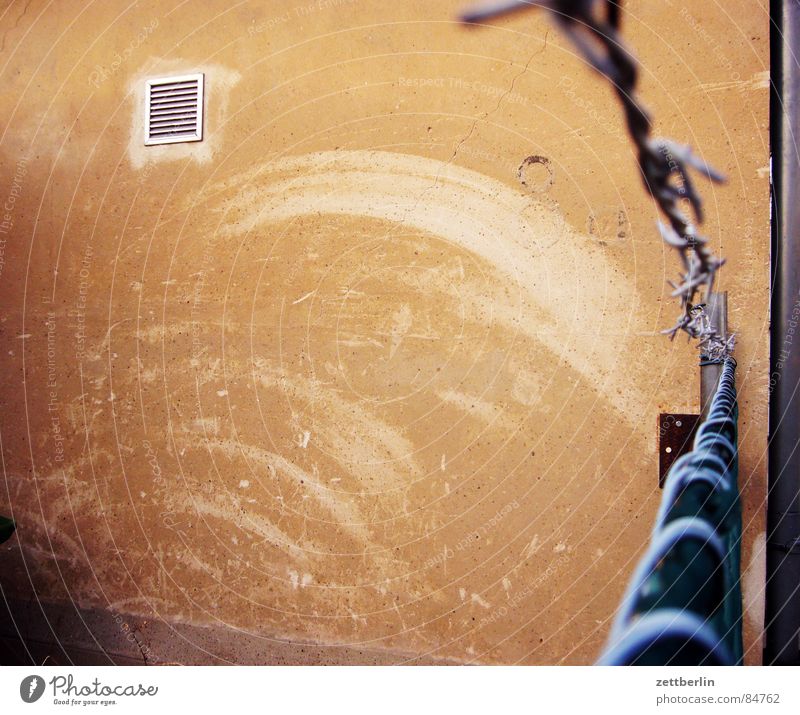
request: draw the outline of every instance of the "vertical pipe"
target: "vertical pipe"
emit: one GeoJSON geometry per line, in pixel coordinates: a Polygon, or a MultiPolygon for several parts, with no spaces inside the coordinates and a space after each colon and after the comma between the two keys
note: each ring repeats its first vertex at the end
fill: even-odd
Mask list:
{"type": "MultiPolygon", "coordinates": [[[[724,366],[720,363],[713,363],[701,365],[701,421],[706,420],[724,366]]],[[[707,296],[706,309],[712,327],[716,329],[719,335],[726,339],[728,335],[727,310],[727,292],[712,292],[707,296]]]]}
{"type": "Polygon", "coordinates": [[[800,124],[800,0],[771,0],[771,63],[772,227],[771,347],[769,465],[767,518],[767,570],[764,663],[786,665],[800,663],[800,497],[800,330],[800,200],[800,165],[796,129],[800,124]]]}

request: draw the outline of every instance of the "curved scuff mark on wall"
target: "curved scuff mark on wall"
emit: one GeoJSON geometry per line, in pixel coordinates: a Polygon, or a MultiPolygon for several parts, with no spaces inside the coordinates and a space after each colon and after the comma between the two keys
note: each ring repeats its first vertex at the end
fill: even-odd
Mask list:
{"type": "MultiPolygon", "coordinates": [[[[508,287],[521,292],[536,308],[534,321],[513,325],[514,330],[522,330],[578,372],[612,402],[622,417],[635,426],[647,404],[635,377],[646,367],[629,363],[621,370],[620,362],[634,352],[634,339],[640,342],[644,324],[639,297],[631,279],[618,273],[592,241],[570,229],[556,210],[492,178],[467,169],[418,156],[378,151],[333,151],[288,158],[264,165],[258,173],[250,172],[238,184],[245,186],[225,204],[224,211],[236,210],[237,222],[225,224],[220,232],[230,236],[257,231],[264,224],[326,214],[368,217],[408,229],[427,232],[468,251],[491,264],[508,282],[508,287]]],[[[494,304],[494,316],[503,321],[502,311],[494,304]]]]}

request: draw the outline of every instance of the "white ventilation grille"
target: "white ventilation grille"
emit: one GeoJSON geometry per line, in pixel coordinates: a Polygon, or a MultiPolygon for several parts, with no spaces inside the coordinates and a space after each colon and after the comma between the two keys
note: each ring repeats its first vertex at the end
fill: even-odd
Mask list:
{"type": "Polygon", "coordinates": [[[204,74],[193,74],[147,80],[146,97],[146,130],[145,145],[152,145],[198,141],[202,140],[203,124],[203,96],[204,74]]]}

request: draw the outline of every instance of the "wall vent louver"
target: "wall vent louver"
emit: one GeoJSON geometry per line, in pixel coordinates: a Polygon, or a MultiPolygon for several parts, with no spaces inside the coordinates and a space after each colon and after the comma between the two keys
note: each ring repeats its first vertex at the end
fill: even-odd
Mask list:
{"type": "Polygon", "coordinates": [[[146,95],[146,128],[145,145],[154,145],[198,141],[202,140],[203,128],[203,106],[204,74],[192,74],[147,80],[146,95]]]}

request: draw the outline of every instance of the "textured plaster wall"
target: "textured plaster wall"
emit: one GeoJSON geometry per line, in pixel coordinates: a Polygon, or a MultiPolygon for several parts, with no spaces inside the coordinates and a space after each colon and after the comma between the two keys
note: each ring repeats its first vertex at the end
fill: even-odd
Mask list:
{"type": "MultiPolygon", "coordinates": [[[[5,202],[0,271],[1,512],[14,512],[19,535],[0,550],[2,593],[124,614],[125,621],[226,626],[297,643],[349,645],[401,654],[486,663],[590,663],[598,653],[628,576],[646,544],[657,501],[657,412],[698,410],[698,378],[694,348],[658,335],[677,315],[665,281],[677,271],[676,256],[662,246],[611,91],[589,71],[541,13],[534,12],[476,30],[453,23],[461,2],[332,0],[279,2],[10,2],[0,13],[0,198],[5,202]],[[206,72],[205,141],[167,147],[143,146],[144,79],[195,70],[206,72]]],[[[643,63],[642,90],[661,133],[687,142],[730,178],[725,186],[702,185],[711,244],[729,258],[720,286],[730,292],[730,324],[738,334],[748,662],[760,658],[768,359],[768,16],[764,1],[626,3],[625,34],[643,63]]]]}

